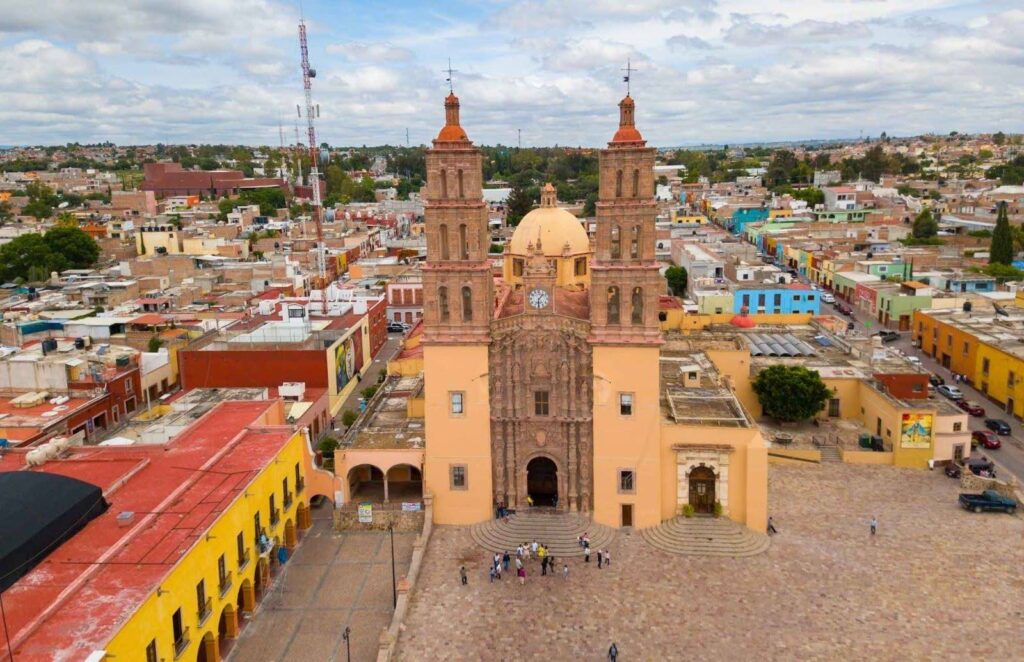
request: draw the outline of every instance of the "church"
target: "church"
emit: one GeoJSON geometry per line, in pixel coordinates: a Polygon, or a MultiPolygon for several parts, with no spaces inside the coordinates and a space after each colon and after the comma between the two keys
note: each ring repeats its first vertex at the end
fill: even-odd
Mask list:
{"type": "Polygon", "coordinates": [[[434,521],[443,524],[473,524],[493,517],[498,504],[521,511],[530,507],[577,513],[613,527],[651,527],[687,511],[722,514],[761,533],[766,521],[767,448],[758,430],[735,396],[735,389],[749,383],[749,354],[742,344],[726,337],[702,343],[686,338],[665,339],[660,328],[660,307],[666,288],[655,254],[654,148],[648,147],[635,123],[635,102],[628,94],[619,104],[619,125],[607,147],[600,152],[596,232],[592,239],[579,219],[557,206],[557,191],[549,184],[542,188],[540,206],[524,216],[504,250],[500,271],[489,251],[488,209],[482,197],[482,158],[460,123],[460,100],[452,93],[445,100],[445,123],[426,155],[425,228],[428,255],[424,267],[423,363],[425,379],[424,489],[433,496],[434,521]]]}

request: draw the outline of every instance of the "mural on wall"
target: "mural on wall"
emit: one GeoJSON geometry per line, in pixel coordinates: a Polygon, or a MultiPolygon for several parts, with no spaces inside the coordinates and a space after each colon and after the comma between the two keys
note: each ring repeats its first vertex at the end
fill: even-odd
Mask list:
{"type": "Polygon", "coordinates": [[[900,444],[902,448],[913,449],[926,449],[931,446],[933,427],[933,414],[918,414],[904,413],[902,417],[900,432],[900,444]]]}
{"type": "Polygon", "coordinates": [[[338,345],[335,349],[336,381],[336,389],[339,393],[361,369],[363,365],[362,337],[362,328],[357,328],[352,334],[338,345]]]}

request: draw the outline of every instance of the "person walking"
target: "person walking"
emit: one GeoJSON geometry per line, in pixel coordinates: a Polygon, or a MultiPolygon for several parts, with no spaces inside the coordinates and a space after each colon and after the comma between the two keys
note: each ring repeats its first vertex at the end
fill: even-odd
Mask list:
{"type": "Polygon", "coordinates": [[[773,517],[769,516],[767,524],[767,535],[773,535],[777,533],[777,530],[774,525],[773,521],[773,517]]]}
{"type": "Polygon", "coordinates": [[[603,555],[603,551],[599,548],[597,551],[597,561],[598,567],[600,570],[603,566],[603,561],[604,557],[603,555]]]}
{"type": "Polygon", "coordinates": [[[610,567],[611,563],[610,552],[610,550],[606,549],[604,551],[604,563],[606,567],[610,567]]]}
{"type": "Polygon", "coordinates": [[[509,569],[511,558],[508,550],[505,550],[502,559],[503,568],[507,572],[509,569]]]}
{"type": "Polygon", "coordinates": [[[489,573],[489,579],[492,584],[496,576],[496,570],[493,564],[490,568],[489,573]]]}
{"type": "Polygon", "coordinates": [[[461,581],[461,585],[466,586],[468,583],[467,570],[466,572],[465,566],[461,566],[459,572],[461,581]]]}
{"type": "Polygon", "coordinates": [[[569,569],[567,564],[563,564],[563,579],[568,579],[569,575],[569,569]]]}
{"type": "Polygon", "coordinates": [[[873,516],[869,522],[870,526],[870,533],[872,536],[876,535],[878,524],[877,516],[873,516]]]}
{"type": "Polygon", "coordinates": [[[539,546],[537,540],[536,542],[536,538],[531,544],[530,548],[532,557],[533,556],[537,556],[539,546]]]}
{"type": "Polygon", "coordinates": [[[589,544],[584,547],[584,552],[585,562],[588,563],[590,562],[590,555],[591,553],[589,544]]]}
{"type": "Polygon", "coordinates": [[[541,556],[541,566],[542,570],[541,575],[546,576],[547,575],[548,561],[547,557],[541,556]]]}
{"type": "Polygon", "coordinates": [[[515,562],[517,571],[517,574],[519,569],[523,568],[523,563],[521,559],[517,557],[515,562]]]}
{"type": "Polygon", "coordinates": [[[617,662],[618,650],[616,645],[613,641],[608,651],[608,658],[610,662],[617,662]]]}
{"type": "Polygon", "coordinates": [[[525,585],[526,573],[525,567],[518,567],[517,574],[519,578],[521,585],[525,585]]]}

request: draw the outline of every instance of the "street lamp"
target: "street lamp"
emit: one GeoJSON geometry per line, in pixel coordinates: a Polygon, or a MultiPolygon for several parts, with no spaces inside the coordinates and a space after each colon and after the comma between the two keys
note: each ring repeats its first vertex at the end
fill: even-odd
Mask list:
{"type": "Polygon", "coordinates": [[[391,561],[393,592],[393,609],[397,609],[397,591],[395,567],[394,539],[393,532],[393,524],[389,523],[388,530],[390,535],[391,553],[391,561]]]}
{"type": "Polygon", "coordinates": [[[343,632],[343,639],[346,645],[346,658],[347,662],[351,662],[350,647],[350,627],[346,626],[343,632]]]}

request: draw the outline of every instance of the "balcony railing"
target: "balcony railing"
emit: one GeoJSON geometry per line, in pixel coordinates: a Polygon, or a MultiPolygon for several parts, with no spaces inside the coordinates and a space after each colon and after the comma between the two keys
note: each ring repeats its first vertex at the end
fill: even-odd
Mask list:
{"type": "Polygon", "coordinates": [[[174,641],[175,659],[179,658],[188,647],[190,642],[189,635],[189,628],[185,627],[177,636],[174,641]]]}
{"type": "Polygon", "coordinates": [[[304,478],[300,477],[297,480],[296,489],[296,493],[302,494],[305,486],[305,482],[304,478]]]}
{"type": "Polygon", "coordinates": [[[284,495],[283,502],[283,506],[286,510],[292,506],[293,500],[293,495],[289,492],[284,495]]]}
{"type": "Polygon", "coordinates": [[[251,548],[245,548],[241,554],[238,559],[238,566],[239,570],[246,568],[249,563],[251,559],[251,548]]]}
{"type": "Polygon", "coordinates": [[[202,605],[200,607],[197,612],[197,620],[200,627],[203,625],[212,613],[212,598],[206,598],[202,605]]]}
{"type": "Polygon", "coordinates": [[[228,591],[232,585],[232,572],[227,570],[224,575],[219,578],[219,586],[220,596],[223,598],[228,591]]]}
{"type": "Polygon", "coordinates": [[[276,508],[270,511],[270,526],[276,526],[280,520],[280,510],[276,508]]]}

